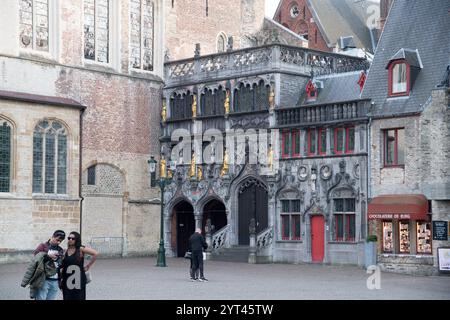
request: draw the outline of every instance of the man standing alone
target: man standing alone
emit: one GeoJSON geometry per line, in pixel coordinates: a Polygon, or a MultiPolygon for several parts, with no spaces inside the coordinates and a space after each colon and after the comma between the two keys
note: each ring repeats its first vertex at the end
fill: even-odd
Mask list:
{"type": "Polygon", "coordinates": [[[209,281],[204,277],[203,268],[203,250],[206,250],[208,246],[204,238],[201,233],[201,229],[197,227],[195,233],[190,236],[189,241],[189,249],[192,253],[192,258],[191,281],[201,281],[199,282],[209,281]],[[200,278],[198,276],[200,272],[200,278]]]}

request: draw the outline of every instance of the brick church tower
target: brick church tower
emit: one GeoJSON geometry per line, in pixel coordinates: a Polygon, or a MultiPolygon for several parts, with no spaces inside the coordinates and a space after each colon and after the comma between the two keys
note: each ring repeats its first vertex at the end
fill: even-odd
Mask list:
{"type": "Polygon", "coordinates": [[[201,0],[171,0],[166,2],[165,11],[166,20],[165,29],[166,59],[175,60],[192,57],[194,54],[195,44],[200,43],[201,55],[210,54],[226,50],[229,37],[233,37],[233,48],[236,49],[248,46],[245,35],[254,33],[260,30],[264,21],[265,4],[265,0],[233,0],[223,1],[201,0]]]}

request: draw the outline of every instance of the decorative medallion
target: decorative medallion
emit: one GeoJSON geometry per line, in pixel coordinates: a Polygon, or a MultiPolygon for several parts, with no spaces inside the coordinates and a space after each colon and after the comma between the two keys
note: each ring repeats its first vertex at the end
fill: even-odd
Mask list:
{"type": "Polygon", "coordinates": [[[325,165],[321,167],[320,172],[320,177],[324,180],[329,180],[331,178],[332,174],[332,170],[330,166],[326,165],[325,165]]]}
{"type": "Polygon", "coordinates": [[[298,171],[298,177],[300,181],[306,181],[308,176],[308,171],[306,166],[301,166],[298,171]]]}

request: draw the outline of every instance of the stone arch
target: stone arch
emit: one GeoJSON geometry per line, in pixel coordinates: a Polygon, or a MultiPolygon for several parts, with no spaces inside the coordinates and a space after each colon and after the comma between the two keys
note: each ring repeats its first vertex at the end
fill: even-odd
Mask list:
{"type": "Polygon", "coordinates": [[[206,231],[205,226],[207,224],[207,220],[210,219],[212,227],[211,233],[213,234],[227,225],[228,223],[227,211],[225,203],[220,197],[214,195],[210,195],[212,196],[205,197],[201,204],[198,205],[199,211],[202,217],[202,230],[206,231]]]}
{"type": "Polygon", "coordinates": [[[172,205],[170,211],[170,218],[166,226],[169,228],[166,237],[165,242],[169,242],[175,256],[178,257],[183,257],[188,248],[188,238],[194,233],[196,226],[195,209],[191,202],[183,197],[179,197],[172,205]]]}
{"type": "Polygon", "coordinates": [[[126,191],[126,173],[117,166],[110,163],[93,161],[87,164],[83,171],[82,182],[82,194],[98,194],[116,196],[123,196],[126,191]],[[93,166],[96,166],[96,182],[95,186],[87,185],[87,169],[93,166]]]}
{"type": "Polygon", "coordinates": [[[242,238],[242,234],[247,231],[248,226],[246,225],[252,217],[261,222],[261,224],[257,226],[257,233],[260,228],[266,228],[268,224],[268,186],[261,178],[254,174],[245,174],[240,177],[238,177],[232,182],[231,193],[232,204],[231,205],[231,210],[229,218],[231,230],[231,244],[245,244],[242,238]],[[255,201],[256,204],[262,207],[260,209],[256,208],[250,208],[249,211],[242,209],[242,203],[240,199],[240,195],[247,196],[244,194],[245,190],[254,184],[259,190],[257,195],[262,195],[261,188],[266,194],[265,199],[260,199],[260,201],[255,201]],[[241,238],[239,241],[239,229],[241,229],[241,238]],[[243,211],[247,216],[242,216],[243,211]],[[258,216],[254,217],[257,211],[258,216]]]}
{"type": "Polygon", "coordinates": [[[228,38],[225,32],[221,31],[222,32],[219,32],[216,38],[216,50],[218,53],[223,52],[225,52],[227,48],[228,38]]]}

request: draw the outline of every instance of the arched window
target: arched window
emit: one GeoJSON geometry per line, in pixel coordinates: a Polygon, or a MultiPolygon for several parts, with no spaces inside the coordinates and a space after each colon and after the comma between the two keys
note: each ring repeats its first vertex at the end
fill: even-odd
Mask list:
{"type": "Polygon", "coordinates": [[[155,10],[154,1],[148,0],[130,0],[130,26],[131,30],[130,39],[130,56],[132,68],[149,71],[153,71],[154,63],[153,55],[154,45],[154,21],[155,17],[154,12],[155,10]]]}
{"type": "Polygon", "coordinates": [[[0,192],[10,192],[11,170],[11,163],[12,161],[11,157],[12,143],[12,139],[11,134],[12,128],[10,124],[4,120],[0,118],[0,192]]]}
{"type": "Polygon", "coordinates": [[[227,51],[226,50],[227,41],[227,37],[225,33],[222,32],[218,34],[217,39],[217,51],[218,53],[223,52],[227,51]]]}
{"type": "Polygon", "coordinates": [[[35,128],[33,138],[33,193],[58,194],[67,194],[67,132],[64,126],[59,122],[55,120],[42,120],[35,128]]]}
{"type": "Polygon", "coordinates": [[[255,110],[267,110],[268,108],[270,91],[270,87],[265,85],[264,81],[261,80],[258,85],[256,92],[256,97],[255,102],[256,100],[255,110]]]}

